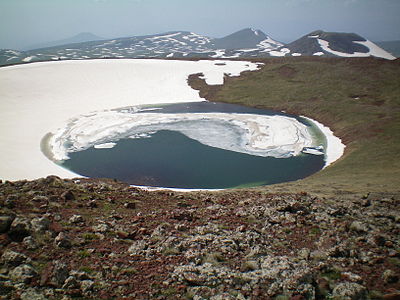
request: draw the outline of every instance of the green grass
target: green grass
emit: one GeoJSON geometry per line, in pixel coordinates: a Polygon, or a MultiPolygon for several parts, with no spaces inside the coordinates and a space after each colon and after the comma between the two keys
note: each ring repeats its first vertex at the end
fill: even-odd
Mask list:
{"type": "Polygon", "coordinates": [[[369,58],[353,58],[349,59],[335,58],[292,58],[288,57],[259,60],[265,64],[260,71],[244,73],[241,77],[226,78],[224,85],[218,89],[196,82],[192,86],[201,90],[210,100],[284,111],[309,117],[327,125],[346,145],[345,155],[331,166],[305,179],[291,183],[268,186],[268,188],[288,191],[301,190],[334,193],[338,190],[359,193],[372,192],[399,192],[400,179],[400,62],[369,58]]]}

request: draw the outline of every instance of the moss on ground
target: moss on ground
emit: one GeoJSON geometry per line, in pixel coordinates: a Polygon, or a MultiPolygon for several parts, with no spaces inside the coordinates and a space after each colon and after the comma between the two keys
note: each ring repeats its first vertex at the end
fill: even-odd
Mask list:
{"type": "Polygon", "coordinates": [[[281,191],[298,191],[305,190],[316,193],[331,194],[347,192],[352,193],[399,191],[400,180],[400,60],[391,61],[371,58],[340,58],[286,57],[288,58],[256,59],[264,64],[260,71],[244,73],[241,77],[225,77],[225,85],[218,87],[209,87],[197,77],[191,77],[189,81],[192,87],[200,90],[200,94],[212,101],[224,102],[275,110],[283,110],[289,113],[304,115],[319,121],[332,129],[336,136],[340,137],[346,145],[345,155],[331,166],[305,179],[290,183],[281,184],[265,187],[270,190],[281,191]]]}

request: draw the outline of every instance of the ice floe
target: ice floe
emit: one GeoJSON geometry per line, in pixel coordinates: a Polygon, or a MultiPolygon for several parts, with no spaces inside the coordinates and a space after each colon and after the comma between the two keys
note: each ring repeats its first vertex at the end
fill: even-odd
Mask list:
{"type": "Polygon", "coordinates": [[[69,120],[65,126],[56,131],[49,141],[52,157],[56,160],[68,160],[68,153],[84,150],[93,146],[108,145],[121,139],[132,137],[137,138],[144,137],[160,130],[178,131],[185,135],[206,145],[222,149],[254,155],[267,157],[286,158],[300,154],[304,147],[309,147],[313,145],[313,140],[306,126],[294,118],[278,115],[271,116],[265,115],[221,113],[144,113],[120,111],[103,111],[69,120]]]}

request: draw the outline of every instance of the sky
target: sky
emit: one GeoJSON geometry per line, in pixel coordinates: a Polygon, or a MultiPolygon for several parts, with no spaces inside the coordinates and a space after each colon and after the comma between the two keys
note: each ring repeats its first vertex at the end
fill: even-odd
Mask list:
{"type": "Polygon", "coordinates": [[[33,45],[68,38],[83,32],[89,32],[104,38],[111,38],[153,34],[179,30],[190,31],[211,37],[222,37],[247,27],[261,30],[278,41],[290,42],[310,32],[318,29],[337,32],[354,32],[373,41],[400,40],[400,0],[198,0],[194,1],[190,0],[0,0],[0,48],[23,49],[33,45]]]}

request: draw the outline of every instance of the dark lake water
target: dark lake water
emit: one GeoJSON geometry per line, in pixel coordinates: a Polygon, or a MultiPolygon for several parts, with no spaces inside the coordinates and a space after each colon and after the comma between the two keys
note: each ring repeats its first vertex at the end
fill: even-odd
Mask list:
{"type": "MultiPolygon", "coordinates": [[[[303,154],[297,157],[285,158],[262,157],[225,150],[205,145],[184,135],[179,132],[167,130],[160,130],[148,138],[132,139],[126,138],[119,140],[114,148],[104,149],[97,149],[93,147],[82,151],[69,154],[70,159],[63,162],[63,166],[81,175],[97,178],[113,178],[130,184],[161,187],[205,189],[214,189],[265,185],[296,180],[306,177],[322,169],[324,162],[323,156],[309,155],[303,154]]],[[[168,105],[156,113],[224,112],[249,113],[269,115],[286,114],[227,104],[215,104],[207,102],[201,103],[192,103],[168,105]]],[[[316,137],[323,140],[320,132],[316,131],[316,137]]],[[[308,121],[298,119],[306,125],[310,125],[308,121]]]]}

